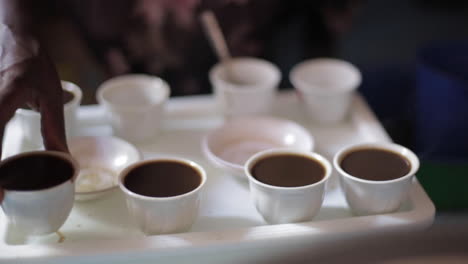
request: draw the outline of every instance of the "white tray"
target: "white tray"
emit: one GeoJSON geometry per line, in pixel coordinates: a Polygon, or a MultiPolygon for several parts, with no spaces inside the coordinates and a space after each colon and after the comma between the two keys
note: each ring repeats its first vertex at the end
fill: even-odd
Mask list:
{"type": "MultiPolygon", "coordinates": [[[[18,237],[8,229],[4,215],[0,211],[0,263],[29,262],[60,263],[67,257],[67,263],[112,263],[134,263],[138,261],[151,260],[192,263],[197,259],[205,262],[217,262],[220,256],[229,257],[238,261],[281,251],[271,245],[288,244],[289,248],[305,239],[309,241],[320,238],[337,239],[347,234],[372,232],[383,230],[422,229],[432,224],[435,212],[435,207],[416,180],[408,200],[399,211],[391,214],[360,217],[351,215],[337,180],[337,176],[333,175],[328,188],[323,206],[318,216],[311,222],[294,224],[268,225],[263,221],[250,201],[247,183],[230,176],[213,167],[201,153],[200,140],[209,130],[223,123],[212,99],[209,95],[171,99],[168,105],[168,117],[164,125],[164,131],[154,144],[139,146],[145,158],[166,155],[175,155],[191,159],[201,164],[207,171],[208,179],[201,205],[200,216],[189,233],[144,237],[129,221],[123,197],[118,190],[100,200],[75,204],[71,214],[61,230],[66,240],[59,244],[57,235],[25,239],[18,237]]],[[[357,94],[353,102],[351,115],[348,121],[338,125],[323,127],[307,122],[293,92],[279,94],[273,115],[297,121],[310,130],[316,141],[316,151],[330,159],[337,150],[347,144],[368,141],[386,141],[390,140],[362,98],[357,94]]],[[[110,135],[110,128],[103,123],[102,110],[96,106],[88,106],[80,108],[81,135],[110,135]]],[[[21,140],[21,132],[13,120],[7,129],[4,150],[5,157],[31,148],[21,140]]]]}

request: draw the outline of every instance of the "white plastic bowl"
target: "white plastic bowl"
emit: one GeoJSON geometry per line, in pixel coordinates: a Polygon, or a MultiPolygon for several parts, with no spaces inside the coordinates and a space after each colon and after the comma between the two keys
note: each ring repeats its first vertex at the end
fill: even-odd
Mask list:
{"type": "Polygon", "coordinates": [[[202,139],[202,150],[208,160],[212,162],[215,166],[224,170],[229,174],[246,179],[244,172],[244,166],[246,161],[253,155],[264,150],[274,148],[287,148],[305,151],[313,151],[314,145],[314,140],[311,134],[305,128],[294,122],[287,120],[269,117],[243,117],[228,121],[220,127],[214,130],[202,139]]]}
{"type": "Polygon", "coordinates": [[[141,155],[137,148],[131,144],[117,137],[101,136],[94,137],[88,136],[86,137],[76,137],[71,139],[69,143],[69,148],[72,155],[80,165],[80,172],[76,180],[75,189],[75,199],[80,201],[97,199],[117,188],[118,184],[118,177],[121,171],[131,164],[141,160],[141,155]]]}

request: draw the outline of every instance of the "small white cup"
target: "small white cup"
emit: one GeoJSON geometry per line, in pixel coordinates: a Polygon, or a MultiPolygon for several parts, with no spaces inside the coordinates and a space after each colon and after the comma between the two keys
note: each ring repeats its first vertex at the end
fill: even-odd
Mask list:
{"type": "Polygon", "coordinates": [[[227,118],[245,115],[262,115],[267,114],[271,111],[277,87],[281,79],[281,72],[275,65],[265,60],[251,57],[235,58],[228,62],[228,65],[219,63],[212,68],[209,73],[209,77],[214,90],[215,97],[219,106],[227,118]]]}
{"type": "MultiPolygon", "coordinates": [[[[40,114],[36,111],[27,109],[18,109],[16,112],[16,117],[22,130],[24,137],[28,142],[34,146],[39,148],[43,146],[43,139],[41,133],[41,118],[40,114]]],[[[74,136],[77,124],[77,111],[80,105],[82,98],[82,92],[80,88],[75,84],[70,82],[65,81],[61,81],[62,89],[69,92],[73,94],[73,99],[69,102],[64,105],[64,113],[65,129],[67,138],[74,136]]]]}
{"type": "MultiPolygon", "coordinates": [[[[206,174],[202,167],[195,163],[189,160],[178,158],[163,158],[159,159],[148,160],[135,163],[127,168],[120,174],[119,181],[119,186],[125,195],[128,209],[131,217],[140,230],[147,235],[174,233],[187,231],[192,226],[198,215],[201,191],[206,181],[206,174]],[[179,195],[167,197],[154,197],[142,195],[129,190],[124,183],[125,179],[131,172],[148,164],[156,164],[159,162],[168,162],[166,161],[182,164],[196,171],[201,178],[200,184],[194,189],[188,192],[179,195]]],[[[178,175],[168,173],[167,177],[177,177],[178,175]]]]}
{"type": "Polygon", "coordinates": [[[105,82],[98,88],[97,95],[97,100],[105,109],[113,129],[114,135],[134,143],[139,143],[146,142],[154,138],[159,132],[164,115],[164,110],[165,104],[170,94],[170,90],[168,84],[160,78],[152,76],[140,74],[131,74],[113,78],[105,82]]]}
{"type": "MultiPolygon", "coordinates": [[[[245,166],[245,173],[249,180],[250,192],[254,203],[258,211],[269,224],[276,224],[296,222],[302,222],[310,220],[318,213],[322,205],[325,193],[326,184],[331,174],[332,168],[329,162],[323,157],[316,153],[304,151],[285,149],[270,149],[258,153],[252,156],[247,162],[245,166]],[[284,155],[282,154],[300,156],[308,158],[318,162],[325,168],[325,174],[322,180],[315,183],[303,186],[295,187],[282,187],[266,184],[256,179],[251,172],[256,163],[265,158],[277,155],[284,155]]],[[[287,177],[290,175],[283,175],[287,177]]]]}
{"type": "Polygon", "coordinates": [[[414,176],[419,168],[419,160],[415,154],[410,150],[402,146],[391,143],[365,143],[363,144],[358,144],[346,147],[340,150],[334,157],[333,163],[340,176],[340,182],[348,204],[355,215],[361,215],[382,214],[396,211],[407,198],[409,192],[412,185],[414,176]],[[341,162],[346,155],[353,151],[366,148],[379,149],[393,152],[400,155],[409,161],[411,167],[409,172],[402,177],[396,179],[383,181],[375,181],[367,180],[355,177],[344,171],[341,167],[341,162]]]}
{"type": "Polygon", "coordinates": [[[330,124],[339,122],[345,119],[351,104],[353,91],[361,84],[361,75],[359,70],[354,66],[348,62],[336,59],[326,58],[320,59],[313,59],[305,61],[295,66],[290,73],[290,79],[298,94],[300,99],[305,107],[307,113],[311,119],[323,124],[330,124]]]}
{"type": "MultiPolygon", "coordinates": [[[[71,175],[64,175],[64,181],[54,186],[51,186],[44,189],[22,190],[9,189],[7,185],[5,187],[4,199],[1,205],[11,227],[17,232],[26,235],[42,235],[51,233],[56,231],[61,227],[68,217],[73,206],[74,198],[74,184],[73,180],[77,175],[79,170],[78,165],[69,154],[53,151],[36,151],[23,153],[7,158],[0,163],[0,172],[5,178],[10,170],[7,168],[18,167],[19,161],[22,166],[36,166],[33,164],[22,164],[22,160],[36,156],[47,156],[57,160],[57,162],[62,162],[61,166],[69,166],[69,170],[63,170],[71,175]]],[[[54,170],[53,166],[38,166],[37,173],[46,173],[40,170],[54,170]]],[[[36,175],[24,175],[31,179],[36,175]]]]}

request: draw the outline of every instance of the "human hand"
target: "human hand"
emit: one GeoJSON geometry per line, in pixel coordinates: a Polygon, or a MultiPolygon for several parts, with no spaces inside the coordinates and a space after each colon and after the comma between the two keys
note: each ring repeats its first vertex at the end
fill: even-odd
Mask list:
{"type": "MultiPolygon", "coordinates": [[[[54,66],[44,51],[39,48],[36,54],[20,62],[0,71],[0,159],[1,157],[4,128],[8,122],[13,116],[16,110],[21,107],[27,105],[41,113],[41,131],[43,136],[45,148],[49,150],[63,151],[68,152],[64,126],[64,119],[62,99],[62,90],[59,78],[54,66]]],[[[3,192],[0,186],[0,203],[3,198],[3,192]]],[[[2,63],[0,56],[0,64],[2,63]]]]}

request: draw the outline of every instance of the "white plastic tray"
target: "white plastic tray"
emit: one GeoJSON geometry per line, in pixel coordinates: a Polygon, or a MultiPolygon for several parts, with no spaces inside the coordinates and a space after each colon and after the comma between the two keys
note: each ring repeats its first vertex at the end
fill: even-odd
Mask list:
{"type": "MultiPolygon", "coordinates": [[[[145,237],[129,221],[123,197],[118,190],[100,200],[85,202],[76,202],[71,214],[61,230],[66,240],[58,244],[58,235],[25,239],[17,236],[8,227],[3,214],[0,209],[0,262],[11,263],[24,263],[28,262],[61,263],[66,258],[67,263],[135,263],[146,260],[152,262],[156,259],[160,261],[181,262],[196,262],[197,257],[205,262],[217,261],[216,256],[229,256],[239,261],[249,256],[253,258],[257,255],[267,254],[269,244],[285,243],[292,247],[295,240],[338,239],[346,234],[408,229],[422,229],[432,224],[435,212],[435,207],[416,180],[408,200],[399,211],[391,214],[359,217],[353,216],[350,212],[338,184],[337,176],[333,175],[328,188],[323,206],[318,216],[311,222],[293,224],[267,225],[256,211],[249,198],[248,183],[232,177],[213,167],[201,152],[200,141],[203,135],[223,122],[211,96],[196,96],[171,99],[168,105],[168,113],[163,132],[153,144],[138,146],[146,158],[168,155],[175,155],[194,160],[207,170],[208,179],[201,205],[200,216],[189,233],[145,237]]],[[[316,151],[330,159],[337,150],[348,144],[367,141],[386,141],[390,140],[360,95],[355,95],[349,120],[337,125],[324,127],[308,122],[293,92],[279,94],[273,115],[296,121],[311,131],[316,141],[316,151]]],[[[102,110],[97,105],[80,108],[81,135],[105,135],[111,133],[110,128],[103,123],[102,110]]],[[[8,156],[31,148],[21,139],[21,132],[13,120],[7,129],[3,156],[8,156]]]]}

